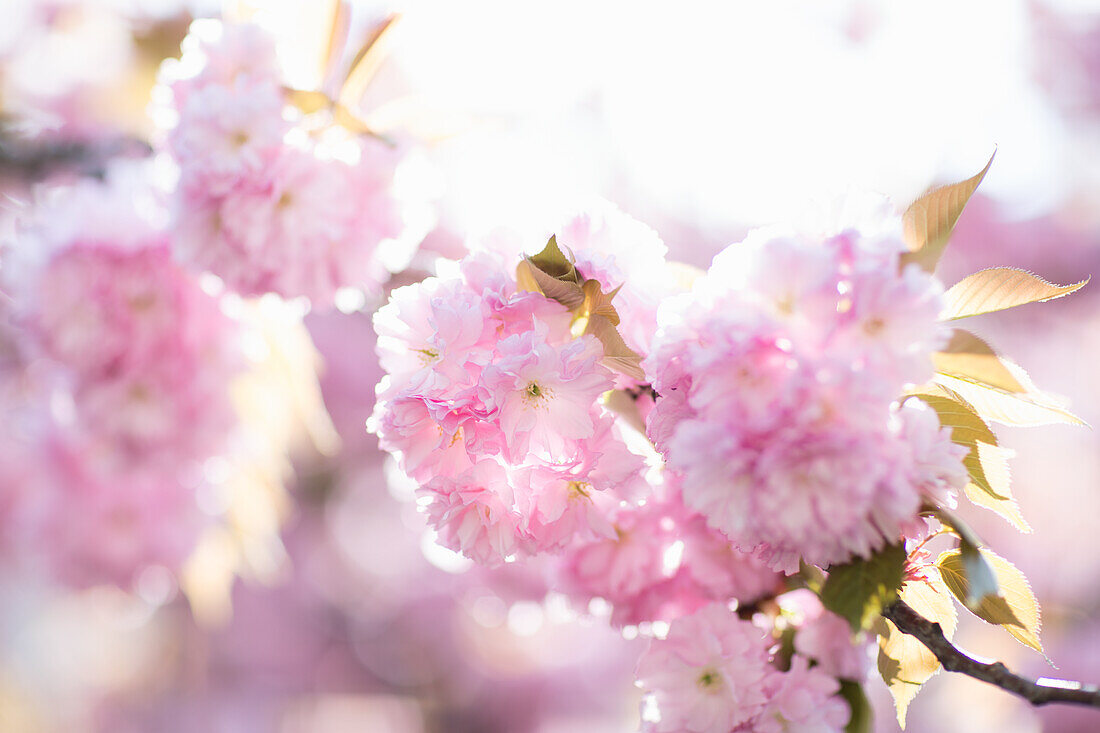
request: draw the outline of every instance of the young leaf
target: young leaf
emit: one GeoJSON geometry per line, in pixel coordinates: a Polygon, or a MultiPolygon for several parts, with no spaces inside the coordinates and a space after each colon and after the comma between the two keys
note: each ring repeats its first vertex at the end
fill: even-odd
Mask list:
{"type": "Polygon", "coordinates": [[[980,539],[973,529],[968,526],[962,519],[946,508],[941,506],[927,506],[922,510],[922,514],[929,514],[937,518],[946,530],[956,535],[960,540],[963,547],[969,546],[977,547],[982,544],[980,539]]]}
{"type": "Polygon", "coordinates": [[[560,303],[570,310],[575,311],[581,307],[585,298],[581,287],[574,282],[553,277],[534,264],[532,259],[528,258],[517,265],[517,281],[521,288],[541,293],[547,297],[560,303]]]}
{"type": "Polygon", "coordinates": [[[333,105],[333,118],[336,123],[353,133],[360,135],[368,135],[376,137],[384,142],[388,141],[383,137],[370,128],[359,116],[354,113],[346,106],[340,103],[333,105]]]}
{"type": "Polygon", "coordinates": [[[644,436],[646,432],[645,421],[640,412],[636,399],[624,390],[614,389],[604,393],[601,398],[602,404],[609,410],[617,414],[625,423],[644,436]]]}
{"type": "Polygon", "coordinates": [[[934,378],[937,383],[961,396],[979,415],[988,420],[1011,426],[1038,426],[1058,423],[1084,426],[1085,422],[1067,410],[1048,395],[1032,390],[1025,394],[1010,393],[987,384],[976,383],[966,379],[940,373],[934,378]]]}
{"type": "MultiPolygon", "coordinates": [[[[923,684],[939,670],[941,665],[933,654],[916,638],[901,632],[891,622],[884,620],[886,633],[879,639],[879,671],[894,700],[899,726],[904,729],[907,708],[923,684]]],[[[946,638],[951,639],[957,626],[957,614],[948,590],[941,578],[934,576],[927,581],[911,581],[904,583],[899,598],[928,620],[939,623],[946,638]]]]}
{"type": "Polygon", "coordinates": [[[848,563],[830,567],[828,576],[820,593],[823,606],[848,620],[854,632],[869,628],[884,607],[895,600],[902,582],[906,555],[903,547],[899,545],[887,545],[866,559],[858,557],[848,563]]]}
{"type": "Polygon", "coordinates": [[[936,412],[942,426],[951,428],[953,441],[961,445],[973,446],[978,441],[996,445],[996,436],[984,421],[968,406],[960,403],[956,400],[946,396],[947,392],[926,391],[922,388],[909,394],[921,400],[936,412]]]}
{"type": "Polygon", "coordinates": [[[841,679],[838,695],[848,703],[850,710],[849,721],[845,728],[845,733],[872,733],[873,711],[862,685],[858,682],[848,679],[841,679]]]}
{"type": "MultiPolygon", "coordinates": [[[[990,623],[1003,626],[1010,634],[1026,645],[1041,652],[1042,648],[1039,636],[1041,622],[1039,605],[1025,577],[1013,564],[984,547],[980,552],[983,563],[991,567],[1002,595],[996,596],[985,595],[976,606],[967,605],[976,615],[990,623]]],[[[975,567],[960,549],[942,553],[936,563],[946,584],[957,597],[964,600],[972,595],[971,586],[975,579],[973,574],[975,567]]]]}
{"type": "Polygon", "coordinates": [[[581,285],[581,279],[571,259],[562,252],[556,241],[556,236],[551,236],[543,249],[537,254],[526,258],[538,269],[551,277],[581,285]]]}
{"type": "Polygon", "coordinates": [[[978,488],[989,494],[991,498],[1002,501],[1011,499],[1009,491],[1009,474],[1004,452],[996,450],[996,437],[981,418],[969,407],[952,398],[924,392],[915,392],[910,394],[920,399],[936,411],[942,426],[952,430],[952,441],[969,449],[964,461],[971,479],[978,488]]]}
{"type": "Polygon", "coordinates": [[[903,235],[911,251],[902,255],[901,260],[902,267],[914,262],[927,272],[933,272],[946,246],[951,233],[966,204],[983,179],[993,162],[995,152],[985,167],[976,175],[961,182],[934,189],[923,195],[907,208],[903,216],[903,235]]]}
{"type": "Polygon", "coordinates": [[[976,505],[992,511],[999,515],[1021,532],[1027,534],[1031,533],[1032,529],[1021,513],[1018,503],[1014,497],[1009,491],[1006,483],[1000,490],[1007,495],[1003,498],[999,498],[977,485],[972,480],[964,488],[965,495],[976,505]]]}
{"type": "Polygon", "coordinates": [[[944,297],[945,307],[941,316],[942,320],[958,319],[1006,309],[1033,302],[1043,302],[1062,297],[1076,291],[1089,282],[1090,278],[1071,285],[1056,285],[1026,271],[1014,268],[1000,267],[982,270],[966,277],[948,290],[944,297]]]}
{"type": "Polygon", "coordinates": [[[1021,513],[1010,487],[1011,483],[1007,460],[1013,454],[1008,450],[997,446],[996,437],[977,413],[967,405],[954,398],[945,396],[951,392],[945,391],[916,391],[909,394],[922,400],[937,412],[942,426],[952,428],[952,441],[970,449],[963,461],[971,480],[965,488],[966,495],[974,503],[1000,515],[1021,532],[1030,533],[1031,529],[1021,513]]]}
{"type": "Polygon", "coordinates": [[[338,95],[339,102],[350,109],[358,105],[368,84],[381,66],[388,52],[394,29],[401,17],[399,14],[393,14],[376,27],[353,59],[347,75],[338,95]]]}
{"type": "Polygon", "coordinates": [[[296,107],[304,114],[309,115],[332,106],[332,101],[322,92],[318,91],[286,88],[285,91],[287,101],[296,107]]]}
{"type": "Polygon", "coordinates": [[[599,315],[592,315],[588,319],[584,333],[595,337],[602,343],[604,350],[604,357],[600,362],[607,367],[639,381],[645,381],[645,374],[640,365],[642,357],[628,347],[611,322],[607,317],[599,315]]]}
{"type": "Polygon", "coordinates": [[[936,370],[940,373],[992,386],[1008,392],[1021,393],[1028,391],[1009,370],[994,350],[982,340],[973,334],[961,329],[954,329],[949,343],[943,350],[932,354],[932,360],[936,370]]]}
{"type": "Polygon", "coordinates": [[[318,77],[323,84],[339,60],[347,40],[347,36],[350,25],[350,7],[342,0],[325,0],[321,12],[328,15],[328,25],[327,41],[318,60],[320,67],[318,77]]]}
{"type": "Polygon", "coordinates": [[[617,327],[620,323],[620,317],[611,302],[622,286],[617,287],[611,292],[606,294],[602,292],[601,284],[596,279],[587,279],[582,286],[584,298],[580,313],[585,316],[600,315],[607,317],[617,327]]]}

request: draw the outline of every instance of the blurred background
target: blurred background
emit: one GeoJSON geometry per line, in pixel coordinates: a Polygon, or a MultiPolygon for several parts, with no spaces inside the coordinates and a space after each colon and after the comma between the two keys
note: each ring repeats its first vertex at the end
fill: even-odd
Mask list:
{"type": "MultiPolygon", "coordinates": [[[[465,239],[501,226],[536,236],[598,196],[657,229],[676,259],[700,265],[755,226],[794,217],[853,188],[883,192],[903,206],[932,184],[969,177],[998,149],[994,165],[963,217],[939,272],[948,285],[979,268],[1009,264],[1064,284],[1100,273],[1100,3],[1095,0],[928,0],[918,3],[859,0],[661,3],[565,0],[555,3],[417,1],[352,3],[352,39],[395,11],[402,14],[388,59],[364,96],[361,112],[375,128],[417,141],[431,177],[438,218],[421,251],[455,256],[465,239]]],[[[317,402],[287,409],[313,430],[312,441],[293,442],[281,489],[250,497],[236,524],[265,537],[263,560],[251,556],[247,571],[219,573],[210,543],[185,588],[151,568],[132,589],[65,589],[13,562],[0,568],[0,731],[245,732],[627,732],[637,727],[639,698],[631,677],[640,642],[550,593],[537,573],[510,566],[489,574],[434,546],[404,486],[364,429],[378,377],[368,303],[304,318],[320,367],[320,388],[331,426],[317,402]]],[[[159,140],[148,113],[159,64],[175,56],[193,18],[218,16],[222,3],[169,0],[0,0],[0,227],[8,239],[38,184],[101,174],[110,159],[147,157],[159,140]]],[[[1031,675],[1100,681],[1100,438],[1094,430],[1061,426],[996,431],[1019,454],[1013,461],[1015,493],[1035,533],[1021,535],[991,513],[968,512],[980,534],[1027,573],[1042,604],[1046,660],[995,628],[965,617],[955,640],[965,649],[1031,675]]],[[[1041,387],[1067,397],[1077,415],[1100,425],[1100,292],[1094,284],[1072,298],[981,317],[972,328],[1022,364],[1041,387]]],[[[941,672],[910,707],[909,731],[1096,731],[1100,717],[1068,708],[1036,710],[998,690],[941,672]]],[[[313,2],[263,2],[260,13],[289,45],[309,27],[313,2]]],[[[898,730],[889,696],[877,681],[869,684],[880,732],[898,730]]]]}

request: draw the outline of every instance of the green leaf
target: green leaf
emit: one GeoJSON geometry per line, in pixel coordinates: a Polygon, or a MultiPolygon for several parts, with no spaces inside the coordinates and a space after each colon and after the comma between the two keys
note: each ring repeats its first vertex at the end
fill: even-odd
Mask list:
{"type": "Polygon", "coordinates": [[[901,256],[901,267],[913,262],[930,273],[934,270],[946,246],[952,231],[966,204],[985,176],[993,161],[995,152],[985,167],[976,175],[961,182],[933,189],[916,200],[903,214],[903,235],[911,251],[901,256]]]}
{"type": "Polygon", "coordinates": [[[936,563],[947,586],[976,615],[990,623],[1003,626],[1010,634],[1026,645],[1041,652],[1042,647],[1040,639],[1041,619],[1039,604],[1025,576],[1011,563],[990,550],[982,548],[980,554],[982,564],[994,574],[999,595],[984,595],[976,605],[966,601],[976,595],[972,586],[975,582],[979,565],[973,561],[973,555],[960,550],[953,550],[941,554],[936,563]]]}
{"type": "Polygon", "coordinates": [[[932,354],[932,360],[937,372],[979,383],[989,385],[1008,392],[1021,393],[1028,391],[1005,365],[997,353],[985,342],[973,334],[961,329],[954,329],[948,345],[942,350],[932,354]]]}
{"type": "Polygon", "coordinates": [[[862,685],[855,681],[848,679],[841,679],[838,695],[848,703],[851,712],[848,724],[844,729],[846,733],[872,733],[873,711],[862,685]]]}
{"type": "Polygon", "coordinates": [[[1089,282],[1090,277],[1071,285],[1056,285],[1024,270],[1005,267],[984,269],[968,276],[949,289],[945,295],[945,307],[940,319],[948,320],[968,317],[1006,309],[1033,302],[1043,302],[1062,297],[1076,291],[1089,282]]]}
{"type": "MultiPolygon", "coordinates": [[[[908,706],[919,691],[922,685],[938,671],[941,665],[934,655],[916,638],[901,632],[891,622],[884,620],[886,633],[880,636],[879,645],[878,669],[894,700],[899,726],[904,729],[908,706]]],[[[941,578],[933,576],[927,581],[907,581],[900,592],[900,599],[928,620],[939,623],[946,638],[951,640],[957,625],[957,614],[948,590],[941,578]]]]}
{"type": "Polygon", "coordinates": [[[868,629],[885,606],[897,599],[898,590],[902,583],[906,555],[902,545],[887,545],[867,559],[857,558],[848,563],[830,567],[828,576],[821,590],[821,599],[825,608],[847,619],[854,631],[868,629]]]}

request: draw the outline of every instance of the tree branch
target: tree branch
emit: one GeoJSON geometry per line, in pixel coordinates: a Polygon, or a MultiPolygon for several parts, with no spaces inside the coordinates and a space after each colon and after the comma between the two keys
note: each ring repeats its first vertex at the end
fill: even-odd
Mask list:
{"type": "Polygon", "coordinates": [[[96,177],[102,177],[110,160],[117,157],[145,157],[152,153],[149,143],[133,138],[123,137],[110,139],[85,141],[75,140],[19,140],[7,135],[0,118],[0,176],[9,176],[32,183],[58,172],[71,171],[96,177]]]}
{"type": "Polygon", "coordinates": [[[986,663],[980,662],[966,655],[946,639],[939,624],[929,621],[905,603],[899,600],[886,607],[881,614],[890,621],[902,632],[915,637],[931,651],[946,670],[963,674],[998,687],[1025,699],[1035,706],[1039,706],[1051,703],[1070,703],[1100,708],[1100,688],[1076,682],[1058,680],[1036,681],[1014,674],[1001,662],[986,663]]]}

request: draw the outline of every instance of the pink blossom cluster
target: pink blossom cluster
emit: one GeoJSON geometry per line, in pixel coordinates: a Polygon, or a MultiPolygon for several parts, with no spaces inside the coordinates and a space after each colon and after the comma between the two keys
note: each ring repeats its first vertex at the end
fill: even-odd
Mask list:
{"type": "Polygon", "coordinates": [[[839,682],[819,665],[811,667],[808,659],[797,653],[790,657],[787,670],[779,669],[775,642],[769,631],[737,616],[725,604],[715,603],[673,622],[665,639],[653,639],[639,660],[636,671],[637,679],[654,708],[643,713],[643,730],[658,733],[818,733],[843,730],[851,714],[847,705],[838,695],[839,682]]]}
{"type": "Polygon", "coordinates": [[[638,491],[643,460],[628,450],[611,414],[600,404],[600,397],[614,385],[611,372],[601,364],[602,344],[591,336],[573,336],[571,312],[539,293],[518,290],[515,278],[501,256],[483,252],[463,259],[452,277],[435,277],[394,291],[388,304],[375,314],[379,358],[386,374],[378,389],[379,400],[371,424],[383,448],[397,456],[401,468],[419,484],[423,505],[442,544],[484,564],[498,564],[510,558],[559,551],[577,539],[616,536],[606,512],[638,491]]]}
{"type": "Polygon", "coordinates": [[[611,623],[617,626],[660,620],[668,621],[691,613],[715,601],[749,603],[773,594],[781,587],[782,577],[753,555],[734,549],[724,535],[710,527],[702,516],[684,506],[678,490],[662,487],[642,502],[625,503],[613,509],[609,515],[616,534],[576,544],[563,555],[557,578],[561,588],[585,604],[597,597],[612,605],[611,623]]]}
{"type": "Polygon", "coordinates": [[[842,228],[825,235],[775,229],[758,231],[720,253],[690,293],[666,299],[659,310],[660,328],[644,366],[659,397],[648,419],[648,433],[672,470],[681,475],[684,501],[742,550],[755,552],[780,571],[795,572],[800,560],[822,566],[869,554],[913,525],[923,495],[945,498],[966,482],[961,450],[933,414],[910,401],[900,408],[896,401],[908,384],[921,384],[932,376],[930,353],[945,343],[945,328],[938,323],[942,285],[914,265],[898,267],[904,246],[896,227],[842,228]]]}
{"type": "Polygon", "coordinates": [[[377,290],[388,275],[378,249],[382,242],[400,237],[406,227],[404,205],[394,191],[394,176],[402,154],[378,139],[337,134],[330,128],[317,128],[289,104],[273,38],[257,24],[235,25],[206,20],[194,23],[179,62],[169,62],[161,76],[171,101],[167,148],[180,169],[175,204],[177,254],[191,266],[217,274],[232,290],[248,296],[272,292],[286,297],[307,296],[319,307],[331,303],[335,291],[343,286],[377,290]]]}
{"type": "Polygon", "coordinates": [[[104,184],[89,182],[53,192],[4,256],[5,289],[11,294],[23,369],[6,377],[20,384],[18,405],[5,429],[7,439],[20,446],[19,467],[3,477],[4,509],[11,531],[26,535],[26,545],[40,548],[63,579],[78,586],[106,581],[124,585],[149,563],[177,567],[193,544],[199,521],[194,489],[201,481],[201,462],[223,450],[236,422],[228,388],[239,367],[232,324],[212,298],[173,260],[165,232],[136,209],[142,193],[112,179],[104,184]]]}

